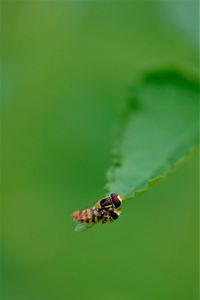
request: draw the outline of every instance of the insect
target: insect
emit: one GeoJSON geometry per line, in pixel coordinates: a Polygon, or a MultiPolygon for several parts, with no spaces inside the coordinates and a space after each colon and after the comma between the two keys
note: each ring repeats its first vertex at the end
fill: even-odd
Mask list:
{"type": "Polygon", "coordinates": [[[121,211],[119,207],[120,207],[122,202],[122,198],[117,194],[115,193],[111,193],[110,195],[105,198],[100,200],[91,208],[86,209],[77,211],[72,214],[72,218],[77,222],[75,227],[75,231],[80,232],[78,231],[83,231],[89,228],[98,223],[104,224],[116,220],[120,215],[121,211]]]}

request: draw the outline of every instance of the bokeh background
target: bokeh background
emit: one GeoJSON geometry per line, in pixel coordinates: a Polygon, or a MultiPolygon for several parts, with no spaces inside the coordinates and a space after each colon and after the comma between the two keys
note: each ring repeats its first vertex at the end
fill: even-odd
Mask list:
{"type": "Polygon", "coordinates": [[[188,162],[170,178],[149,192],[124,205],[123,213],[119,221],[112,225],[99,226],[80,234],[74,232],[74,224],[70,217],[72,211],[89,206],[104,195],[105,175],[111,160],[111,148],[118,117],[127,96],[129,86],[146,71],[167,67],[177,68],[194,74],[198,72],[198,2],[193,1],[47,1],[1,1],[1,39],[3,43],[1,58],[2,80],[2,150],[1,223],[1,292],[3,300],[90,300],[94,299],[137,300],[198,300],[197,238],[198,208],[198,159],[194,158],[188,162]]]}

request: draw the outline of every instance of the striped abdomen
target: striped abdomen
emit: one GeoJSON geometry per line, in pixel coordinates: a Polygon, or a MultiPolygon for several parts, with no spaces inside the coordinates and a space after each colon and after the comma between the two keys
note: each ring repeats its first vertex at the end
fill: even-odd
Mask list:
{"type": "Polygon", "coordinates": [[[100,211],[96,208],[91,208],[89,209],[88,209],[77,211],[72,214],[72,218],[78,222],[87,223],[97,223],[102,219],[100,211]]]}

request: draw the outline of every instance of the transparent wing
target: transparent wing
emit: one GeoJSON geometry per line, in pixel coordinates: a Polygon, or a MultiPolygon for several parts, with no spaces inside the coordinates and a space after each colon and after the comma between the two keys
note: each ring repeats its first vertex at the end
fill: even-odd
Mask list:
{"type": "Polygon", "coordinates": [[[73,229],[77,232],[81,232],[86,230],[94,226],[96,224],[92,223],[89,223],[91,224],[87,223],[77,222],[75,226],[75,229],[73,229]]]}

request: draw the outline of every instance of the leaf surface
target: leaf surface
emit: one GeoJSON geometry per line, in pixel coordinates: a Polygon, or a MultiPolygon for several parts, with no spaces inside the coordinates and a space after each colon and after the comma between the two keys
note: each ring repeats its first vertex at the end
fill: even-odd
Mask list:
{"type": "Polygon", "coordinates": [[[174,71],[164,71],[147,75],[138,86],[134,88],[127,104],[127,108],[123,116],[119,134],[116,140],[115,146],[113,150],[113,157],[112,164],[108,172],[106,189],[110,192],[116,192],[128,198],[132,198],[139,194],[144,192],[171,173],[198,145],[198,120],[199,100],[198,95],[199,87],[199,83],[193,79],[187,78],[180,74],[174,71]]]}

